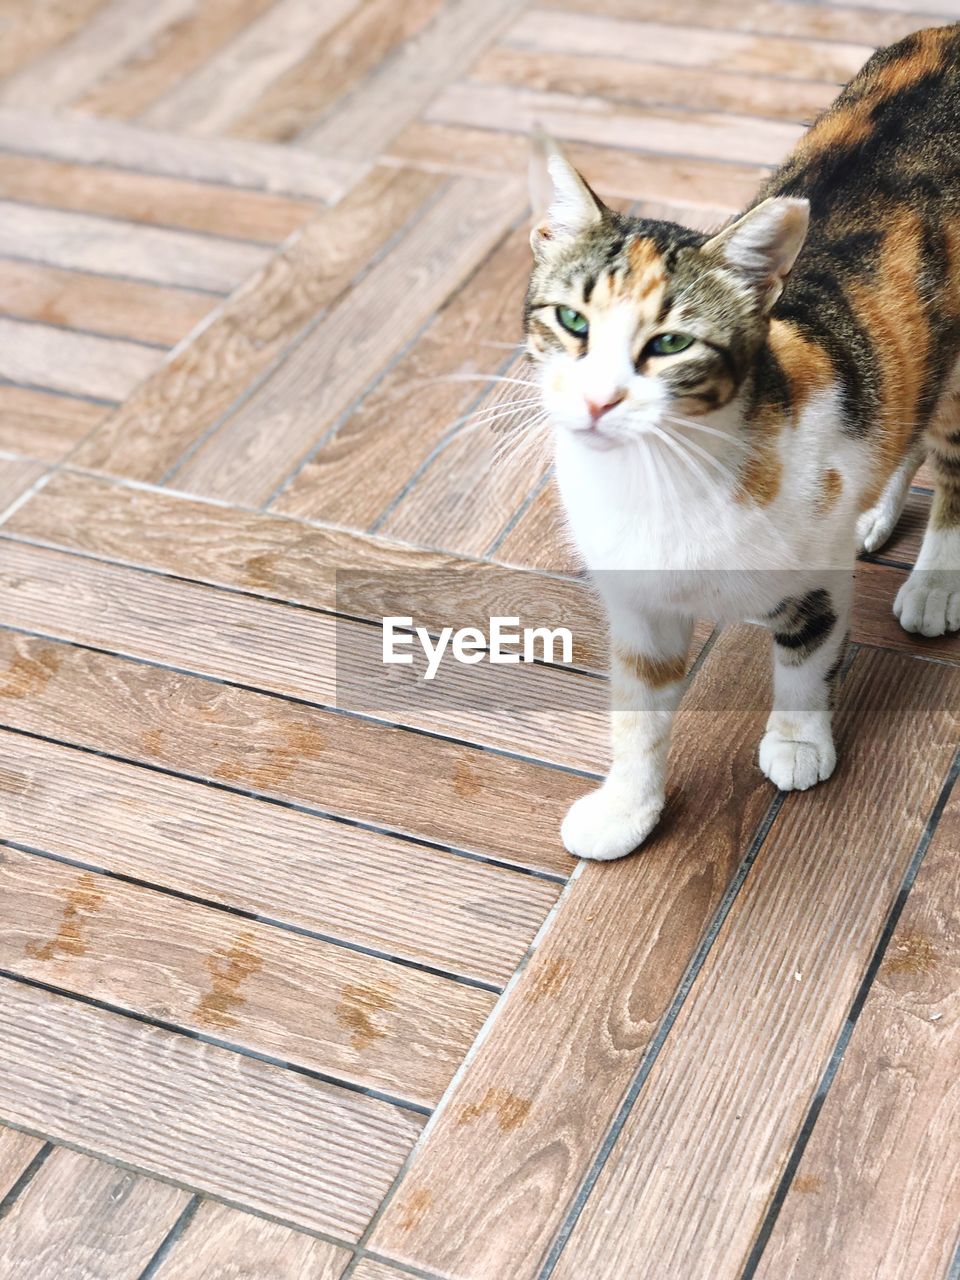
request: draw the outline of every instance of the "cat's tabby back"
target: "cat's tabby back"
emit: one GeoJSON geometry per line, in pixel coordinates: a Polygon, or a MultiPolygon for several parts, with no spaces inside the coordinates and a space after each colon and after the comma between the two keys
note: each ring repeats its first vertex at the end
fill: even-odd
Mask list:
{"type": "Polygon", "coordinates": [[[604,597],[611,623],[614,762],[603,787],[574,804],[563,825],[564,842],[574,855],[613,859],[635,848],[653,828],[662,809],[667,749],[694,617],[763,619],[774,633],[774,705],[760,749],[760,767],[782,789],[806,788],[828,777],[836,764],[831,729],[833,686],[841,669],[856,550],[877,548],[892,531],[921,458],[928,456],[937,482],[931,516],[916,567],[893,605],[904,628],[933,636],[960,629],[960,37],[959,25],[917,33],[872,57],[740,218],[712,237],[669,223],[623,216],[607,209],[558,151],[542,141],[532,170],[535,207],[547,209],[530,236],[535,258],[525,309],[528,352],[539,366],[544,403],[555,430],[557,476],[573,536],[604,597]]]}

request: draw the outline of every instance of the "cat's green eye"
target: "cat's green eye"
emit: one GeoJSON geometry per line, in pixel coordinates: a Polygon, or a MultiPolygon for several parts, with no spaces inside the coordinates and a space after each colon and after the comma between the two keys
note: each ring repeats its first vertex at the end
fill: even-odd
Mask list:
{"type": "Polygon", "coordinates": [[[586,337],[589,329],[589,322],[581,313],[567,306],[557,306],[556,311],[557,319],[560,325],[569,332],[579,337],[586,337]]]}
{"type": "Polygon", "coordinates": [[[667,356],[677,354],[687,349],[694,343],[695,339],[692,335],[679,333],[664,333],[651,340],[647,347],[648,353],[659,356],[667,356]]]}

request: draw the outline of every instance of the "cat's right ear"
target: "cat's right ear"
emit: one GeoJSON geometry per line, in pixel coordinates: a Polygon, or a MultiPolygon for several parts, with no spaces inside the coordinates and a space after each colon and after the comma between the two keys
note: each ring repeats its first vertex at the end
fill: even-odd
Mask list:
{"type": "Polygon", "coordinates": [[[529,174],[530,196],[534,223],[530,239],[535,256],[540,257],[549,252],[552,247],[576,236],[603,219],[606,208],[582,177],[566,158],[556,143],[543,132],[538,131],[533,136],[529,174]]]}

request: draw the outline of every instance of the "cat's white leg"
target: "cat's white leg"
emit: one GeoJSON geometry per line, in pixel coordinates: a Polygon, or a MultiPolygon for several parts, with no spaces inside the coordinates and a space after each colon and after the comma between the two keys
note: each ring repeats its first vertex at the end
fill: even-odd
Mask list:
{"type": "Polygon", "coordinates": [[[614,860],[636,849],[655,827],[664,804],[666,764],[673,721],[684,687],[684,673],[692,626],[691,619],[645,616],[631,624],[612,620],[611,707],[612,766],[602,786],[574,803],[565,818],[560,832],[566,849],[574,856],[600,860],[614,860]]]}
{"type": "Polygon", "coordinates": [[[859,551],[874,552],[888,540],[901,516],[912,481],[927,452],[923,444],[914,447],[891,477],[878,502],[860,515],[857,524],[857,543],[859,551]]]}
{"type": "Polygon", "coordinates": [[[906,631],[933,637],[960,630],[960,431],[943,434],[929,454],[936,487],[929,521],[914,569],[899,591],[894,604],[894,612],[906,631]]]}
{"type": "Polygon", "coordinates": [[[769,620],[774,633],[774,705],[760,746],[759,761],[762,771],[780,790],[804,790],[830,777],[837,762],[831,726],[834,692],[845,650],[850,600],[850,582],[847,575],[833,575],[830,587],[818,588],[782,601],[769,620]]]}
{"type": "Polygon", "coordinates": [[[933,637],[960,630],[960,527],[935,529],[932,524],[926,530],[916,565],[899,591],[894,603],[894,612],[905,631],[933,637]]]}

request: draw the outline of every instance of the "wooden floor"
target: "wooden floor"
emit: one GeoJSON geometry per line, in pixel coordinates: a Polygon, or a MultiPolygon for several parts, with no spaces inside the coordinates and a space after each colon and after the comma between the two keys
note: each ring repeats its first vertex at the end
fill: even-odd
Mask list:
{"type": "Polygon", "coordinates": [[[575,867],[557,840],[561,814],[606,765],[602,624],[560,534],[546,459],[534,451],[491,467],[497,427],[516,421],[516,343],[528,255],[524,135],[534,120],[548,127],[618,206],[710,227],[736,208],[875,45],[960,14],[957,0],[873,0],[860,6],[780,0],[377,0],[3,0],[0,14],[0,1274],[7,1280],[400,1280],[958,1280],[960,1206],[960,641],[912,641],[895,626],[889,606],[917,547],[930,491],[919,484],[894,542],[860,568],[852,662],[843,688],[838,775],[814,794],[776,795],[754,764],[766,703],[766,644],[754,629],[698,635],[697,671],[680,715],[667,818],[642,857],[575,867]],[[575,664],[483,669],[427,698],[370,684],[381,616],[399,604],[429,627],[505,614],[576,624],[575,664]]]}

